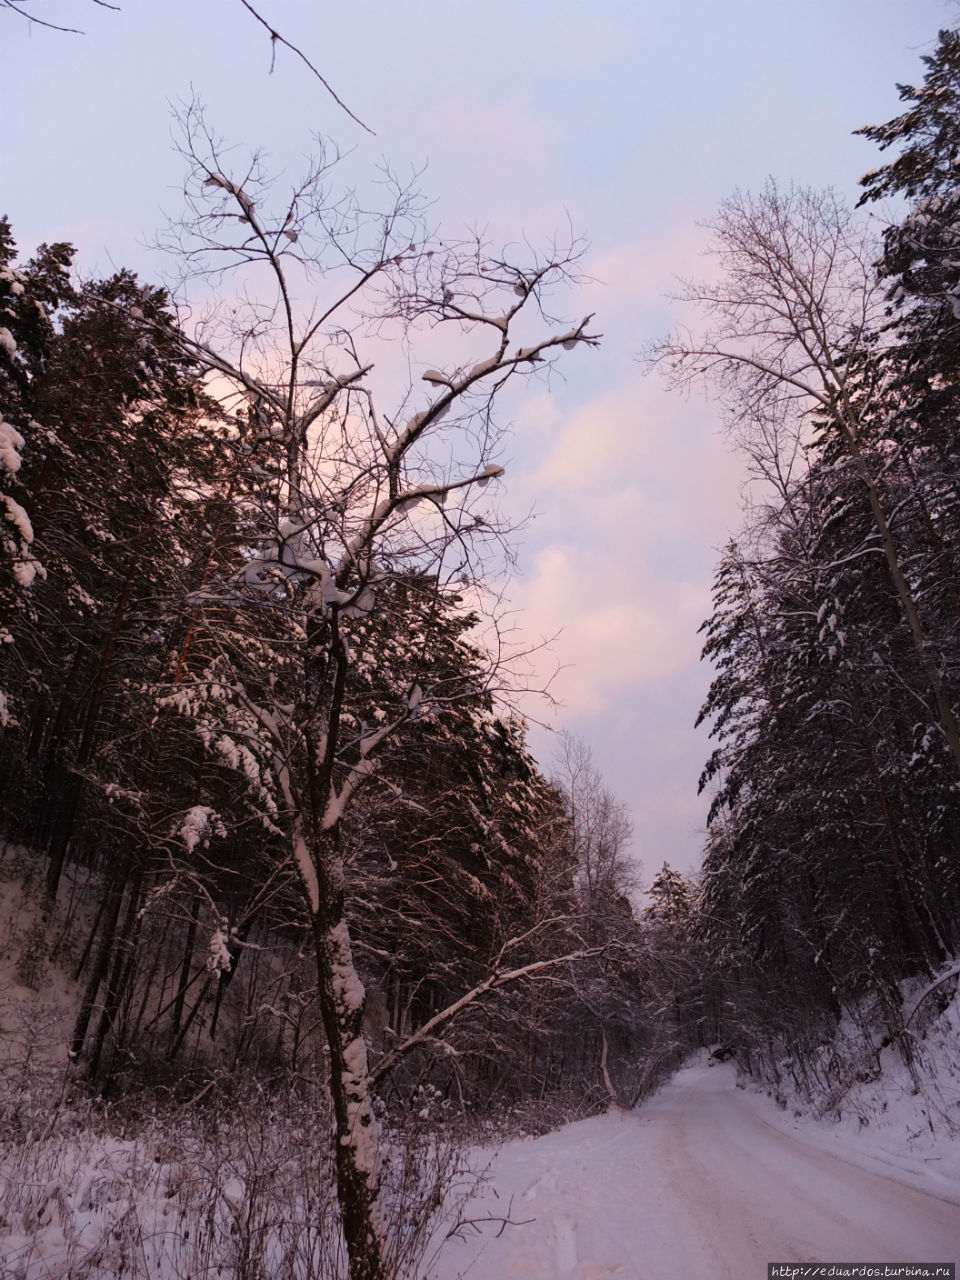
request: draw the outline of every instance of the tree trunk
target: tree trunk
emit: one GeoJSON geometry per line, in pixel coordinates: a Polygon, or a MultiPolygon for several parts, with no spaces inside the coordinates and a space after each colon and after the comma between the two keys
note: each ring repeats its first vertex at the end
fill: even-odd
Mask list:
{"type": "Polygon", "coordinates": [[[122,863],[116,870],[109,892],[105,920],[93,970],[90,975],[75,1022],[70,1047],[71,1056],[77,1058],[82,1053],[90,1020],[101,984],[107,972],[125,887],[126,864],[122,863]]]}
{"type": "Polygon", "coordinates": [[[605,1027],[601,1024],[600,1028],[601,1038],[601,1048],[600,1067],[605,1089],[607,1093],[611,1109],[620,1111],[620,1105],[616,1090],[610,1075],[608,1063],[609,1051],[608,1039],[605,1027]]]}
{"type": "Polygon", "coordinates": [[[126,911],[117,941],[112,969],[103,1010],[94,1037],[90,1055],[90,1072],[92,1076],[97,1076],[106,1039],[111,1030],[116,1031],[117,1018],[122,1002],[135,968],[136,940],[140,925],[139,908],[141,900],[141,887],[142,877],[138,874],[129,887],[126,911]]]}
{"type": "Polygon", "coordinates": [[[336,1125],[337,1191],[349,1261],[349,1280],[389,1280],[391,1272],[385,1252],[384,1229],[379,1210],[380,1175],[379,1127],[373,1113],[363,1023],[365,992],[354,964],[345,908],[343,861],[334,836],[328,834],[319,856],[314,859],[321,893],[312,913],[320,1008],[330,1055],[330,1089],[336,1125]]]}
{"type": "MultiPolygon", "coordinates": [[[[167,1060],[172,1062],[176,1058],[206,998],[212,977],[208,972],[203,986],[183,1026],[167,1055],[167,1060]]],[[[200,975],[205,971],[201,970],[200,975]]]]}
{"type": "MultiPolygon", "coordinates": [[[[106,682],[131,596],[137,562],[133,560],[129,566],[120,598],[116,606],[110,630],[105,640],[95,680],[88,702],[81,739],[74,768],[81,770],[92,756],[95,737],[106,682]]],[[[46,882],[46,895],[51,902],[55,899],[83,790],[83,782],[79,774],[74,774],[69,802],[50,848],[46,882]]]]}
{"type": "Polygon", "coordinates": [[[200,905],[199,897],[194,897],[190,921],[184,946],[179,983],[175,998],[171,1029],[171,1047],[177,1041],[182,1021],[185,996],[190,984],[190,974],[197,930],[200,905]]]}

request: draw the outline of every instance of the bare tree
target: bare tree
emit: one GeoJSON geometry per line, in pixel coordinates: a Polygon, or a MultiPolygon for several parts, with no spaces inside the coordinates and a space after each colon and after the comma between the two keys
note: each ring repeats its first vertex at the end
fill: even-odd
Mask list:
{"type": "Polygon", "coordinates": [[[554,782],[563,797],[568,820],[573,862],[576,869],[576,883],[582,911],[587,919],[600,928],[604,917],[639,889],[639,868],[631,853],[632,828],[625,807],[607,791],[586,742],[568,732],[560,734],[560,745],[554,782]]]}
{"type": "MultiPolygon", "coordinates": [[[[585,741],[566,731],[561,734],[553,781],[560,795],[565,818],[576,901],[581,917],[583,939],[595,948],[605,948],[609,955],[574,979],[579,1016],[592,1022],[599,1042],[599,1070],[610,1105],[619,1106],[624,1090],[615,1084],[611,1060],[611,1036],[623,1033],[634,1009],[641,957],[631,898],[639,891],[639,865],[631,850],[632,827],[624,805],[609,793],[585,741]]],[[[620,1058],[636,1059],[636,1046],[631,1036],[620,1058]]]]}
{"type": "Polygon", "coordinates": [[[796,445],[819,424],[830,423],[866,495],[899,604],[936,706],[939,720],[957,769],[960,773],[960,729],[936,660],[932,655],[883,498],[880,479],[864,445],[864,413],[875,384],[883,378],[882,362],[868,358],[876,350],[885,322],[885,295],[873,264],[880,250],[864,222],[854,219],[832,193],[797,189],[782,191],[771,181],[758,196],[739,192],[723,203],[711,229],[714,233],[713,253],[721,270],[719,281],[686,283],[681,298],[698,306],[708,322],[700,333],[681,332],[649,348],[648,362],[664,371],[669,381],[682,387],[702,378],[719,392],[731,431],[748,439],[748,450],[765,474],[787,493],[797,468],[796,445]],[[790,477],[782,475],[783,439],[789,440],[790,477]]]}
{"type": "MultiPolygon", "coordinates": [[[[182,680],[166,701],[193,716],[210,747],[236,762],[261,804],[265,826],[283,835],[311,919],[335,1118],[338,1191],[352,1280],[383,1280],[392,1270],[379,1206],[380,1161],[363,1018],[365,993],[354,962],[342,828],[344,815],[360,788],[376,785],[379,763],[391,746],[437,706],[476,691],[448,680],[436,690],[411,679],[401,660],[385,675],[390,692],[375,709],[350,702],[353,629],[375,617],[389,586],[415,583],[423,644],[429,645],[433,601],[453,586],[478,598],[488,559],[507,532],[478,502],[484,488],[500,476],[495,400],[514,381],[546,371],[562,350],[598,342],[586,320],[561,326],[547,311],[551,290],[571,280],[579,247],[571,242],[540,257],[490,251],[479,236],[455,243],[427,232],[418,195],[389,172],[380,176],[388,197],[385,211],[372,213],[359,193],[332,194],[337,155],[328,151],[281,201],[260,156],[239,167],[191,105],[183,116],[187,211],[168,241],[184,265],[180,294],[195,310],[189,349],[209,371],[210,385],[236,435],[237,500],[245,509],[250,534],[230,579],[197,592],[189,604],[201,611],[215,654],[186,690],[182,680]],[[221,289],[230,275],[236,287],[229,303],[210,301],[209,286],[221,289]],[[438,367],[427,367],[418,353],[429,342],[438,367]]],[[[467,993],[460,1006],[537,968],[498,964],[481,990],[467,993]]],[[[484,678],[492,689],[504,684],[503,650],[494,644],[484,678]]],[[[193,812],[186,840],[216,815],[193,812]]]]}

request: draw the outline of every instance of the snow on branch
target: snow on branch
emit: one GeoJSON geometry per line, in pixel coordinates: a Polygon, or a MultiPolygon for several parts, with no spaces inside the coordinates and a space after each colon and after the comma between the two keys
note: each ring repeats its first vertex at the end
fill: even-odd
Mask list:
{"type": "MultiPolygon", "coordinates": [[[[487,994],[527,977],[532,977],[559,966],[574,964],[606,954],[614,944],[605,944],[600,946],[578,950],[559,956],[532,962],[514,969],[494,972],[486,979],[435,1015],[388,1053],[370,1072],[371,1083],[375,1084],[392,1070],[402,1058],[414,1048],[435,1037],[435,1031],[487,994]]],[[[508,948],[509,942],[501,950],[501,954],[508,948]]]]}

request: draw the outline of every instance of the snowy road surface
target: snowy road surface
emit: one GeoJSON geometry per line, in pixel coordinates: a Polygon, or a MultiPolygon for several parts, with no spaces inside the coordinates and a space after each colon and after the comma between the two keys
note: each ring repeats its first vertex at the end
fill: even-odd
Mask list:
{"type": "Polygon", "coordinates": [[[960,1257],[960,1186],[941,1185],[931,1193],[861,1167],[787,1130],[771,1101],[736,1089],[730,1068],[699,1066],[682,1071],[637,1113],[590,1118],[538,1140],[509,1143],[491,1170],[497,1197],[471,1202],[469,1216],[507,1211],[526,1226],[483,1227],[481,1236],[446,1242],[432,1273],[442,1280],[585,1280],[610,1276],[626,1280],[766,1280],[766,1262],[956,1262],[960,1257]]]}

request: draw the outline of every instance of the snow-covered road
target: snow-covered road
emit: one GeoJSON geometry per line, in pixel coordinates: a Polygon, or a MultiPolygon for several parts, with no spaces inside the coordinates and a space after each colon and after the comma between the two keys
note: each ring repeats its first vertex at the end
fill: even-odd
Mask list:
{"type": "Polygon", "coordinates": [[[791,1132],[770,1100],[738,1090],[729,1068],[698,1066],[682,1071],[637,1113],[591,1118],[538,1140],[508,1143],[493,1165],[491,1193],[470,1207],[470,1216],[509,1212],[523,1226],[481,1227],[482,1235],[446,1243],[433,1273],[442,1280],[465,1276],[470,1280],[577,1280],[604,1277],[638,1280],[765,1280],[767,1262],[956,1262],[960,1257],[960,1185],[938,1184],[932,1192],[867,1169],[830,1150],[829,1143],[791,1132]]]}

